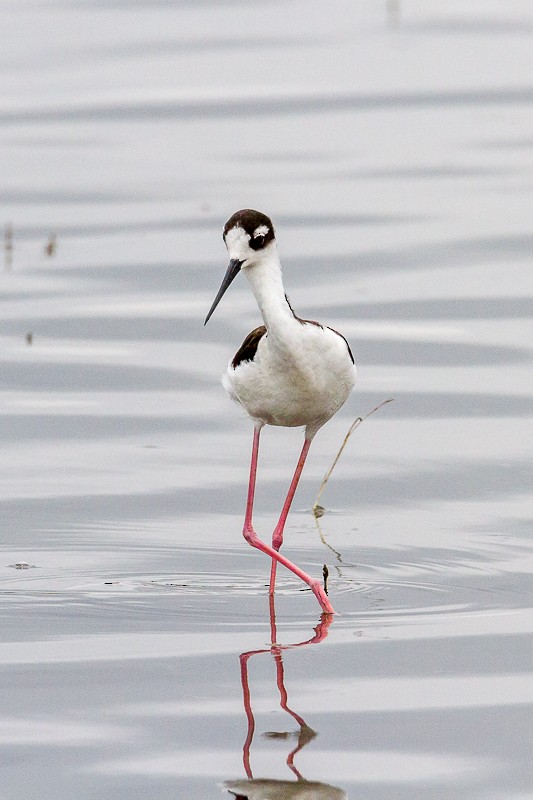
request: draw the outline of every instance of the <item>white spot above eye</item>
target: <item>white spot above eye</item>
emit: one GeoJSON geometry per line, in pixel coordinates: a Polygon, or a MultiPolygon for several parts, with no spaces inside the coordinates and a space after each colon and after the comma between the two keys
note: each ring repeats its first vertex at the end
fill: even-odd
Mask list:
{"type": "Polygon", "coordinates": [[[253,234],[253,238],[256,238],[260,236],[265,236],[268,234],[269,230],[268,226],[264,225],[261,225],[255,229],[253,234]]]}
{"type": "Polygon", "coordinates": [[[228,231],[225,237],[226,244],[228,249],[233,246],[240,247],[244,247],[248,245],[250,237],[241,226],[236,226],[228,231]]]}

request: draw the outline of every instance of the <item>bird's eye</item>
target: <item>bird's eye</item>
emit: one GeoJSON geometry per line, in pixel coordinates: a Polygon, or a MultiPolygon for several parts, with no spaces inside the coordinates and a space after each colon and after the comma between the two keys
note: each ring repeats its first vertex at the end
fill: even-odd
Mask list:
{"type": "Polygon", "coordinates": [[[262,235],[258,235],[254,236],[253,242],[255,247],[259,248],[263,246],[265,241],[265,235],[261,234],[262,235]]]}

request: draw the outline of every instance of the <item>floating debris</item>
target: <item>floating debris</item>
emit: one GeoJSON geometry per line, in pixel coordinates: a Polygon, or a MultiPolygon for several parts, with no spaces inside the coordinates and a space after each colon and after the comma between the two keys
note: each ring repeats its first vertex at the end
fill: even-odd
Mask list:
{"type": "Polygon", "coordinates": [[[55,254],[57,247],[57,237],[55,233],[49,234],[49,238],[44,248],[44,252],[46,256],[51,257],[55,254]]]}
{"type": "Polygon", "coordinates": [[[32,332],[28,332],[25,337],[27,345],[32,345],[33,339],[33,334],[32,332]]]}
{"type": "Polygon", "coordinates": [[[14,230],[12,225],[9,223],[5,225],[4,234],[4,266],[6,271],[9,271],[11,269],[13,261],[13,248],[14,230]]]}

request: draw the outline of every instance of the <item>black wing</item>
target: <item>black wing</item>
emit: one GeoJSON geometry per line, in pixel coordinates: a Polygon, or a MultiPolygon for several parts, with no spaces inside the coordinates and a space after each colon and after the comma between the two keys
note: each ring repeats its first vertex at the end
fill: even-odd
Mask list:
{"type": "Polygon", "coordinates": [[[239,366],[242,362],[253,361],[257,350],[260,339],[268,332],[265,326],[260,326],[248,334],[244,341],[232,360],[232,366],[234,369],[239,366]]]}

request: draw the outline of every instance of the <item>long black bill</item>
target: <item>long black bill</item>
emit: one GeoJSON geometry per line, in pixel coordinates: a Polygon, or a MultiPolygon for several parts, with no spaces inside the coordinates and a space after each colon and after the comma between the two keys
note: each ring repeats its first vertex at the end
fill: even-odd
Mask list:
{"type": "Polygon", "coordinates": [[[203,324],[206,325],[225,292],[240,271],[243,261],[236,259],[231,259],[219,290],[203,324]]]}

